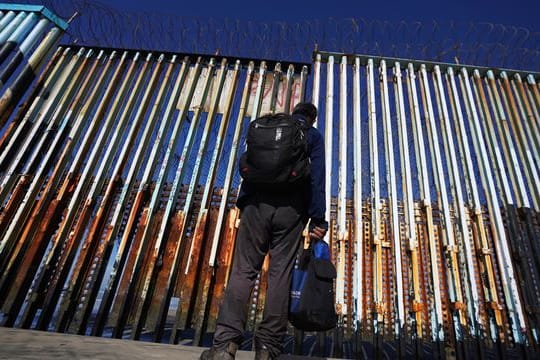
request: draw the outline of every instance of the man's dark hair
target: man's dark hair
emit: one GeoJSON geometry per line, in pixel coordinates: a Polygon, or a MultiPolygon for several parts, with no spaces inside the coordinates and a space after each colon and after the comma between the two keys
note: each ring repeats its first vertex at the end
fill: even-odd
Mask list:
{"type": "Polygon", "coordinates": [[[298,114],[302,115],[306,117],[312,122],[314,122],[317,116],[317,109],[312,103],[306,102],[301,102],[296,105],[293,110],[292,114],[298,114]]]}

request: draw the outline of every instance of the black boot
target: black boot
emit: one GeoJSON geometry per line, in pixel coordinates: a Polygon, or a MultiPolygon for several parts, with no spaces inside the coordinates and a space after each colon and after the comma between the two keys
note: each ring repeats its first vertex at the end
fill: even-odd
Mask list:
{"type": "Polygon", "coordinates": [[[234,360],[236,352],[238,348],[238,344],[234,343],[235,342],[230,342],[225,349],[218,350],[213,345],[210,349],[203,351],[199,359],[202,360],[234,360]]]}

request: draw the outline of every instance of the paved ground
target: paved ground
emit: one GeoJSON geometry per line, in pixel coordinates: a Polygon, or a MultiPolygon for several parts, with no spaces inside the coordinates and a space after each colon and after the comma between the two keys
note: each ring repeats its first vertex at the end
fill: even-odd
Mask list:
{"type": "MultiPolygon", "coordinates": [[[[0,327],[0,359],[30,359],[41,360],[88,359],[111,360],[124,359],[134,360],[139,359],[196,360],[204,349],[190,346],[160,344],[148,342],[82,336],[41,331],[28,330],[0,327]]],[[[249,360],[254,358],[254,352],[240,351],[235,358],[239,360],[249,360]]],[[[286,355],[279,358],[285,360],[318,359],[323,358],[306,357],[286,355]]]]}

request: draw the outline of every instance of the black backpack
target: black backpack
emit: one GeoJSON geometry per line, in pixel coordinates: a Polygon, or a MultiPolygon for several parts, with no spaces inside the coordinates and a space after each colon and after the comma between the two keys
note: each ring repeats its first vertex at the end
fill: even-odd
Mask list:
{"type": "Polygon", "coordinates": [[[310,164],[307,147],[307,125],[287,114],[280,113],[267,115],[256,119],[250,123],[247,136],[247,151],[240,157],[240,173],[243,179],[253,184],[264,185],[272,187],[283,186],[288,186],[299,183],[310,176],[310,164]]]}
{"type": "Polygon", "coordinates": [[[336,270],[330,260],[330,253],[328,244],[321,240],[313,239],[310,244],[309,248],[304,250],[300,256],[296,267],[293,272],[290,296],[289,313],[289,320],[293,326],[301,330],[308,331],[324,331],[332,329],[337,325],[337,315],[335,311],[335,297],[333,287],[333,281],[336,277],[336,270]]]}

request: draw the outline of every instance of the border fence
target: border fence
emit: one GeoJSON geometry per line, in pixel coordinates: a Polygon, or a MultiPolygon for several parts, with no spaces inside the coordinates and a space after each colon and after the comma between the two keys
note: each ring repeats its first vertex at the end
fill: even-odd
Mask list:
{"type": "MultiPolygon", "coordinates": [[[[42,7],[0,7],[0,73],[1,84],[0,193],[0,320],[2,325],[98,336],[208,345],[229,273],[240,215],[234,205],[240,181],[236,168],[249,122],[264,112],[289,112],[297,102],[309,99],[320,108],[317,124],[326,141],[328,239],[337,270],[336,305],[340,318],[338,329],[325,334],[299,333],[290,327],[285,348],[288,352],[337,357],[517,357],[538,355],[540,290],[540,189],[538,182],[540,139],[540,73],[315,50],[311,64],[78,45],[55,45],[67,24],[42,7]]],[[[252,331],[261,319],[266,290],[266,262],[251,297],[247,331],[252,331]]]]}

